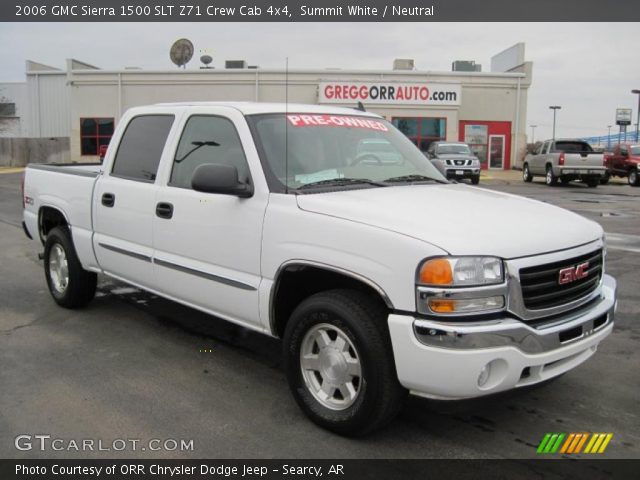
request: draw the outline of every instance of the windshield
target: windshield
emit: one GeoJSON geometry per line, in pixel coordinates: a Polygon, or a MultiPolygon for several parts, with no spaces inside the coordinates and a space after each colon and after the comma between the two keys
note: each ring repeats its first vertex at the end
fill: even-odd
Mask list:
{"type": "Polygon", "coordinates": [[[439,144],[437,147],[437,154],[456,154],[471,155],[471,152],[469,148],[466,144],[439,144]]]}
{"type": "Polygon", "coordinates": [[[433,181],[447,183],[445,179],[424,155],[399,131],[384,119],[354,115],[296,114],[277,114],[255,115],[247,117],[260,153],[271,190],[282,192],[286,184],[290,190],[306,193],[314,188],[355,188],[383,186],[433,181]]]}
{"type": "Polygon", "coordinates": [[[638,156],[636,155],[640,155],[640,146],[631,146],[630,149],[631,155],[638,156]]]}

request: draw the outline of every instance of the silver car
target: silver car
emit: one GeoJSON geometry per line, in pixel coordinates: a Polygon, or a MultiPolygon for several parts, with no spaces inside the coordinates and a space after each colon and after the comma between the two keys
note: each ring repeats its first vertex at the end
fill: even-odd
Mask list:
{"type": "Polygon", "coordinates": [[[437,141],[430,144],[426,154],[431,161],[447,179],[470,179],[474,185],[479,183],[480,177],[480,161],[473,153],[467,144],[462,142],[455,142],[437,141]]]}

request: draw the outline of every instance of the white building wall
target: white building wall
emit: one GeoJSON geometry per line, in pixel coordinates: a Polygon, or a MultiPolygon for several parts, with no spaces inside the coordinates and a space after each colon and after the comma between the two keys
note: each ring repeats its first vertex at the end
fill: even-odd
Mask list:
{"type": "Polygon", "coordinates": [[[447,140],[458,140],[459,120],[509,121],[512,125],[511,154],[512,164],[516,164],[515,137],[522,150],[526,137],[526,106],[527,90],[530,84],[530,71],[523,74],[448,72],[389,72],[317,70],[289,72],[287,87],[283,70],[197,70],[157,71],[127,70],[116,72],[96,70],[72,70],[67,75],[69,101],[68,124],[72,161],[91,160],[80,156],[80,119],[84,117],[113,117],[118,122],[121,115],[130,107],[155,103],[187,101],[243,101],[284,102],[287,96],[290,103],[318,103],[318,84],[324,81],[365,82],[388,82],[461,84],[461,98],[459,106],[399,105],[367,105],[368,109],[389,118],[397,116],[446,118],[447,124],[447,140]],[[520,81],[520,120],[518,124],[519,133],[515,135],[518,83],[520,81]]]}
{"type": "Polygon", "coordinates": [[[70,101],[71,93],[67,85],[66,72],[27,72],[27,86],[29,101],[29,119],[26,136],[31,137],[66,137],[70,135],[71,115],[70,101]]]}

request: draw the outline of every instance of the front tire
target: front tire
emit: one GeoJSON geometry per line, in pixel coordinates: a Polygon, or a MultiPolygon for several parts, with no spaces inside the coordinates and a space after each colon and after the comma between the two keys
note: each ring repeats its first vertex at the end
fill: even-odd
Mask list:
{"type": "Polygon", "coordinates": [[[479,175],[477,176],[472,176],[471,179],[471,183],[474,185],[478,185],[480,181],[480,177],[479,175]]]}
{"type": "Polygon", "coordinates": [[[546,168],[546,170],[545,181],[548,186],[555,186],[557,183],[558,177],[556,177],[551,166],[549,164],[546,168]]]}
{"type": "Polygon", "coordinates": [[[629,185],[634,186],[639,186],[638,170],[636,167],[629,172],[628,179],[628,181],[629,185]]]}
{"type": "Polygon", "coordinates": [[[528,183],[532,182],[533,178],[533,176],[530,171],[529,166],[529,165],[525,163],[523,167],[523,181],[527,183],[528,183]]]}
{"type": "Polygon", "coordinates": [[[344,290],[333,290],[313,295],[302,302],[294,311],[287,325],[283,341],[283,359],[290,388],[298,405],[311,420],[322,427],[342,435],[354,436],[366,434],[382,427],[392,420],[401,409],[407,392],[398,382],[388,329],[386,322],[387,311],[370,297],[358,291],[344,290]]]}
{"type": "Polygon", "coordinates": [[[78,258],[68,229],[63,227],[55,227],[47,235],[44,252],[44,267],[46,280],[50,293],[58,305],[71,309],[85,306],[95,295],[97,280],[97,274],[84,270],[78,258]]]}

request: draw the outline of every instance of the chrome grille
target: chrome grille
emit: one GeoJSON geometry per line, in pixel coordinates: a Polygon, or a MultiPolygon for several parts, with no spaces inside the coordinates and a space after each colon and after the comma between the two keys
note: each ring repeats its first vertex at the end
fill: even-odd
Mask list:
{"type": "Polygon", "coordinates": [[[519,273],[523,299],[525,308],[532,310],[537,310],[559,306],[573,302],[587,296],[597,288],[603,273],[603,259],[602,250],[600,249],[589,253],[569,259],[520,269],[519,273]],[[586,270],[587,276],[565,284],[559,284],[560,270],[585,263],[589,261],[589,266],[586,270]]]}

